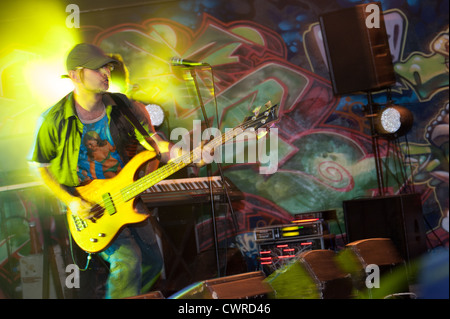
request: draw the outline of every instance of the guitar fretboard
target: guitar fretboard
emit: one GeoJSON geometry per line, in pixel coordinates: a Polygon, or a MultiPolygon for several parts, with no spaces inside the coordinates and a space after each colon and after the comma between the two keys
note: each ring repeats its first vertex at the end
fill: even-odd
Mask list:
{"type": "MultiPolygon", "coordinates": [[[[138,180],[121,190],[121,194],[124,201],[127,201],[137,196],[150,187],[158,183],[183,168],[190,164],[200,160],[201,159],[202,147],[197,147],[192,151],[174,159],[164,166],[138,180]]],[[[230,130],[222,135],[213,139],[204,146],[212,150],[216,147],[221,145],[227,141],[242,133],[245,128],[248,124],[243,124],[231,130],[230,130]]]]}

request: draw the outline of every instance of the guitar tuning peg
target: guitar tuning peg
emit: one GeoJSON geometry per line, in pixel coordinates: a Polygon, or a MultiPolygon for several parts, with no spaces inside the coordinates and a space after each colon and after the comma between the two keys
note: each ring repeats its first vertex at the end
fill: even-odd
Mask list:
{"type": "Polygon", "coordinates": [[[273,102],[269,101],[265,104],[266,109],[268,109],[272,107],[272,103],[273,102]]]}
{"type": "Polygon", "coordinates": [[[261,108],[261,106],[256,107],[253,111],[254,115],[257,116],[259,115],[259,112],[261,108]]]}

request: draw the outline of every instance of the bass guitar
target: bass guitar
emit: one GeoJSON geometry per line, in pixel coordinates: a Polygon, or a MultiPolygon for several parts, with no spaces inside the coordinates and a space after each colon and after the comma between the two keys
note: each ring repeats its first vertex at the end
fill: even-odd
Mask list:
{"type": "Polygon", "coordinates": [[[79,247],[85,251],[91,253],[99,252],[107,248],[125,225],[141,222],[148,218],[148,214],[139,213],[134,208],[135,199],[144,191],[186,166],[200,159],[203,147],[212,150],[235,137],[246,130],[265,127],[277,120],[277,105],[273,105],[266,110],[247,118],[242,124],[213,139],[202,147],[197,147],[192,151],[170,161],[164,166],[138,179],[135,179],[136,172],[147,162],[157,155],[154,151],[143,151],[134,156],[115,177],[108,179],[96,179],[87,184],[75,188],[77,195],[92,205],[90,210],[91,214],[88,218],[82,218],[67,209],[67,220],[72,237],[79,247]]]}

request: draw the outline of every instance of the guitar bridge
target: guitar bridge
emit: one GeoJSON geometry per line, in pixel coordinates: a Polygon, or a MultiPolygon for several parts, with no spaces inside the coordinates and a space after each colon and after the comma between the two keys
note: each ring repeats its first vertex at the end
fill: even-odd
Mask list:
{"type": "Polygon", "coordinates": [[[75,227],[77,231],[80,231],[88,227],[87,223],[81,218],[77,216],[73,215],[72,216],[72,217],[75,227]]]}

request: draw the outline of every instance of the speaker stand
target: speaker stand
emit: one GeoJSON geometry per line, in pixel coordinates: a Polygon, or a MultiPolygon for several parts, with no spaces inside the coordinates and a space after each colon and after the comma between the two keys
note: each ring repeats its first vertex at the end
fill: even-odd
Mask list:
{"type": "Polygon", "coordinates": [[[371,132],[372,148],[374,156],[376,171],[377,182],[378,188],[378,196],[385,196],[385,187],[383,177],[383,171],[379,145],[378,140],[378,135],[375,128],[375,118],[378,113],[378,105],[373,102],[372,92],[368,91],[367,94],[368,103],[366,111],[367,115],[365,116],[369,118],[371,132]]]}

